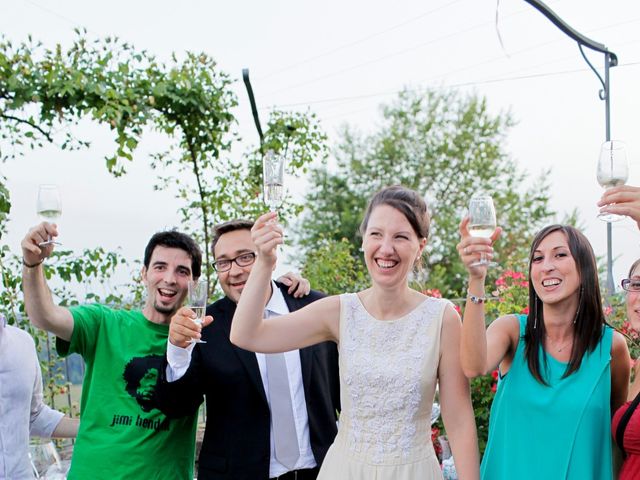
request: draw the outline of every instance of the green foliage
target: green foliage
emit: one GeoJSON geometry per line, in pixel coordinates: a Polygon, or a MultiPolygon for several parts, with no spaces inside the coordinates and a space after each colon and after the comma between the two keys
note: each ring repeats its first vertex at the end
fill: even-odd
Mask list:
{"type": "MultiPolygon", "coordinates": [[[[626,298],[626,293],[622,292],[614,295],[604,301],[609,303],[605,307],[605,313],[608,323],[622,333],[627,339],[627,343],[629,347],[631,359],[635,362],[640,358],[640,335],[630,324],[627,319],[626,298]]],[[[635,368],[631,373],[635,375],[635,368]]]]}
{"type": "Polygon", "coordinates": [[[10,197],[9,192],[4,183],[6,180],[4,177],[0,176],[0,239],[1,239],[6,229],[6,225],[8,218],[11,206],[10,197]]]}
{"type": "Polygon", "coordinates": [[[336,150],[337,169],[320,168],[312,171],[310,192],[307,196],[308,213],[299,231],[302,245],[309,250],[329,236],[337,241],[342,238],[350,239],[354,257],[360,242],[356,234],[368,198],[379,188],[394,184],[401,184],[426,194],[432,216],[432,233],[427,248],[429,287],[440,289],[446,297],[458,297],[464,289],[465,270],[454,248],[459,240],[458,225],[474,192],[484,190],[492,193],[498,214],[498,223],[506,230],[496,248],[503,268],[513,261],[518,264],[525,259],[532,233],[552,214],[548,206],[547,185],[543,174],[528,190],[522,187],[526,177],[504,150],[505,134],[513,122],[508,114],[490,115],[484,99],[474,96],[463,97],[459,94],[428,91],[422,94],[404,90],[392,104],[383,107],[381,124],[375,132],[365,136],[347,127],[336,150]]]}
{"type": "Polygon", "coordinates": [[[337,242],[328,240],[319,244],[316,249],[310,251],[302,275],[310,281],[313,288],[320,290],[330,295],[353,292],[366,288],[368,281],[368,275],[362,263],[351,255],[350,245],[348,239],[342,239],[337,242]]]}

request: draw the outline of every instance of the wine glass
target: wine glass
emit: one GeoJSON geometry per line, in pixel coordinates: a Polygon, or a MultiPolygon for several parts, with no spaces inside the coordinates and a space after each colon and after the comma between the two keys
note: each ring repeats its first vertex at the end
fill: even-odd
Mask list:
{"type": "Polygon", "coordinates": [[[276,211],[280,206],[283,200],[284,194],[284,179],[285,159],[285,155],[276,155],[271,149],[263,156],[263,198],[270,211],[276,211]]]}
{"type": "MultiPolygon", "coordinates": [[[[469,214],[470,220],[468,226],[469,234],[474,237],[489,238],[496,229],[496,216],[493,201],[490,195],[481,193],[477,193],[472,196],[469,205],[469,214]]],[[[487,260],[484,252],[481,252],[480,259],[469,266],[495,266],[495,263],[487,260]]]]}
{"type": "MultiPolygon", "coordinates": [[[[39,186],[37,200],[37,213],[41,220],[51,223],[57,223],[62,213],[62,207],[59,189],[57,185],[49,184],[41,184],[39,186]]],[[[57,245],[62,245],[58,242],[53,240],[50,235],[48,240],[39,244],[40,247],[52,244],[57,245]]]]}
{"type": "MultiPolygon", "coordinates": [[[[599,184],[606,189],[625,184],[628,178],[628,166],[625,143],[615,140],[604,142],[601,148],[597,169],[597,179],[599,184]]],[[[598,218],[604,221],[611,222],[620,220],[624,216],[608,213],[599,213],[598,218]]]]}
{"type": "MultiPolygon", "coordinates": [[[[201,278],[203,279],[191,280],[188,284],[188,294],[187,298],[188,304],[187,306],[196,314],[196,318],[192,320],[197,324],[201,325],[204,319],[208,295],[208,282],[206,278],[201,278]]],[[[191,343],[206,343],[208,342],[198,339],[192,339],[191,343]]]]}

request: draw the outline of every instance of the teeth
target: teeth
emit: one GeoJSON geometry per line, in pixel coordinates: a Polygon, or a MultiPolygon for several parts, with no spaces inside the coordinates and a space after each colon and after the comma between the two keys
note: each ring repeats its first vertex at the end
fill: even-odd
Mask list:
{"type": "Polygon", "coordinates": [[[545,287],[558,285],[562,282],[558,279],[549,279],[551,280],[546,280],[542,282],[543,286],[545,286],[545,287]]]}
{"type": "Polygon", "coordinates": [[[379,260],[376,260],[377,265],[382,268],[390,268],[394,267],[397,263],[397,262],[390,260],[383,260],[377,259],[379,260]]]}
{"type": "Polygon", "coordinates": [[[177,293],[174,291],[162,289],[159,289],[159,292],[164,296],[173,296],[177,293]]]}

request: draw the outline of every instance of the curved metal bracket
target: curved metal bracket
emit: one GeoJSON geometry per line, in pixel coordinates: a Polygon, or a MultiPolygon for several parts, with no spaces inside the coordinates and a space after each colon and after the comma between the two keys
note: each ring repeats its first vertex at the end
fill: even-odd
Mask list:
{"type": "Polygon", "coordinates": [[[585,46],[593,50],[605,53],[610,53],[608,49],[602,44],[594,41],[576,31],[565,22],[549,7],[540,0],[524,0],[538,10],[544,15],[565,34],[580,44],[585,46]]]}
{"type": "Polygon", "coordinates": [[[246,68],[242,70],[243,80],[245,84],[248,94],[252,112],[254,119],[255,124],[259,135],[261,152],[263,148],[264,138],[260,122],[256,104],[252,88],[249,77],[249,69],[246,68]]]}
{"type": "Polygon", "coordinates": [[[576,31],[565,22],[552,10],[540,0],[524,0],[544,15],[565,34],[578,43],[579,50],[583,58],[590,68],[598,78],[602,86],[598,93],[600,100],[607,100],[609,95],[608,88],[608,81],[604,80],[597,70],[594,67],[585,54],[583,46],[595,51],[605,54],[605,73],[608,79],[608,69],[617,65],[618,61],[616,54],[608,50],[605,45],[594,41],[576,31]]]}

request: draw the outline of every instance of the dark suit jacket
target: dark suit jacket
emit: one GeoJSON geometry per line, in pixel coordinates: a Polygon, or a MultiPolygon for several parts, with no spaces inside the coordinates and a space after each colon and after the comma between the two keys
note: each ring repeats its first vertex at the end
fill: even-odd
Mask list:
{"type": "MultiPolygon", "coordinates": [[[[214,322],[203,330],[201,338],[208,343],[196,345],[188,371],[179,381],[169,383],[163,378],[157,391],[161,410],[170,418],[194,414],[206,394],[206,428],[199,458],[198,479],[260,480],[269,478],[270,448],[270,413],[255,354],[230,344],[229,335],[236,304],[226,297],[209,306],[206,313],[214,317],[214,322]]],[[[336,421],[340,408],[337,346],[332,342],[323,342],[300,350],[300,355],[304,390],[308,414],[311,448],[319,467],[337,432],[336,421]]],[[[294,311],[322,297],[321,293],[313,291],[306,297],[297,300],[287,293],[285,286],[279,285],[290,311],[294,311]]]]}

